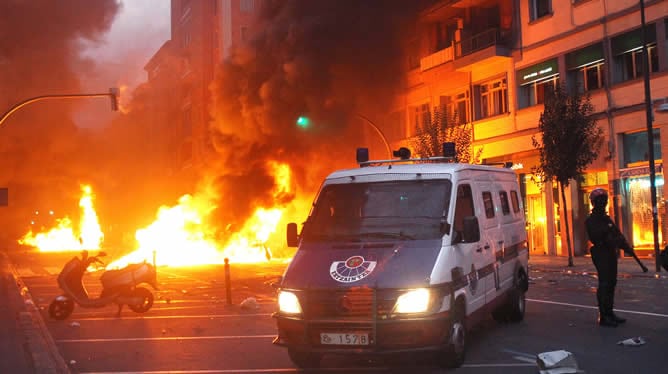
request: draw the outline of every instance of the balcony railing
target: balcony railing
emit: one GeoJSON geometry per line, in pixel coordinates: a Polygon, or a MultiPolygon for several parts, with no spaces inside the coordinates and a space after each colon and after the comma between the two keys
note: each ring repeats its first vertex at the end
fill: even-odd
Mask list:
{"type": "Polygon", "coordinates": [[[453,52],[453,47],[451,46],[446,48],[439,50],[431,54],[420,59],[420,70],[424,71],[437,66],[453,60],[454,59],[453,52]]]}
{"type": "Polygon", "coordinates": [[[461,41],[454,44],[455,59],[459,58],[498,44],[501,42],[500,30],[495,28],[494,28],[475,35],[470,38],[461,41]]]}

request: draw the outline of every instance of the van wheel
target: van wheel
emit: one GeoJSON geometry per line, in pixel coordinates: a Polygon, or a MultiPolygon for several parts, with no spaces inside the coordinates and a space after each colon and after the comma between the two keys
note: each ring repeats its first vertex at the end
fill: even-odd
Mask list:
{"type": "Polygon", "coordinates": [[[303,352],[297,351],[291,348],[288,348],[288,353],[289,357],[293,364],[300,368],[319,368],[322,357],[322,354],[307,352],[303,352]]]}
{"type": "Polygon", "coordinates": [[[523,271],[519,271],[514,281],[512,289],[508,292],[506,300],[504,303],[492,312],[492,316],[496,321],[501,323],[510,322],[518,322],[524,319],[526,304],[526,294],[528,279],[526,275],[523,271]]]}
{"type": "Polygon", "coordinates": [[[461,366],[465,360],[466,342],[466,336],[465,309],[461,301],[458,301],[455,307],[448,340],[444,354],[438,356],[437,361],[440,366],[447,368],[456,368],[461,366]]]}
{"type": "Polygon", "coordinates": [[[508,314],[508,320],[511,322],[521,322],[524,318],[526,306],[526,293],[528,282],[528,277],[524,271],[518,271],[513,287],[509,295],[508,314]]]}

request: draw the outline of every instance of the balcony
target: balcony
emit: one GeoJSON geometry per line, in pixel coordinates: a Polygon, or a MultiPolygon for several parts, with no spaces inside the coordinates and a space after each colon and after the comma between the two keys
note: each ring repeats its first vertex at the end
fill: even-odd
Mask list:
{"type": "Polygon", "coordinates": [[[451,46],[437,51],[427,56],[420,59],[420,70],[425,71],[440,65],[454,60],[453,46],[451,46]]]}
{"type": "Polygon", "coordinates": [[[501,35],[501,29],[493,28],[461,41],[454,44],[454,66],[457,71],[471,71],[474,64],[480,65],[484,65],[507,59],[511,57],[511,48],[508,47],[507,43],[501,35]]]}

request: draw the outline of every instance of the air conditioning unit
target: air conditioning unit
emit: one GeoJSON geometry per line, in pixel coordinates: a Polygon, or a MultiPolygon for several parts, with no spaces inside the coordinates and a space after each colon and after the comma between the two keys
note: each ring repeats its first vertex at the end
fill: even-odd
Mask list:
{"type": "Polygon", "coordinates": [[[657,105],[656,110],[658,112],[663,113],[668,112],[668,103],[660,103],[662,104],[657,105]]]}

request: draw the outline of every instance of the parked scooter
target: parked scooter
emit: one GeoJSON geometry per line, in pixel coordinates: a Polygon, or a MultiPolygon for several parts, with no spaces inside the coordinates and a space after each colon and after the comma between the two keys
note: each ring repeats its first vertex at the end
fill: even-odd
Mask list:
{"type": "Polygon", "coordinates": [[[117,316],[120,316],[123,305],[127,304],[130,309],[138,313],[144,313],[152,307],[154,299],[153,293],[147,287],[139,287],[140,284],[146,283],[157,289],[156,273],[155,266],[146,262],[128,265],[122,269],[105,271],[100,278],[103,288],[101,294],[96,298],[90,297],[83,283],[83,276],[90,265],[96,263],[105,265],[99,258],[107,255],[101,251],[95,256],[89,256],[85,249],[81,254],[81,258],[74,256],[62,269],[58,277],[58,284],[64,294],[56,297],[51,303],[48,310],[50,317],[59,320],[65,319],[73,313],[75,303],[84,308],[100,308],[115,302],[118,306],[117,316]]]}

